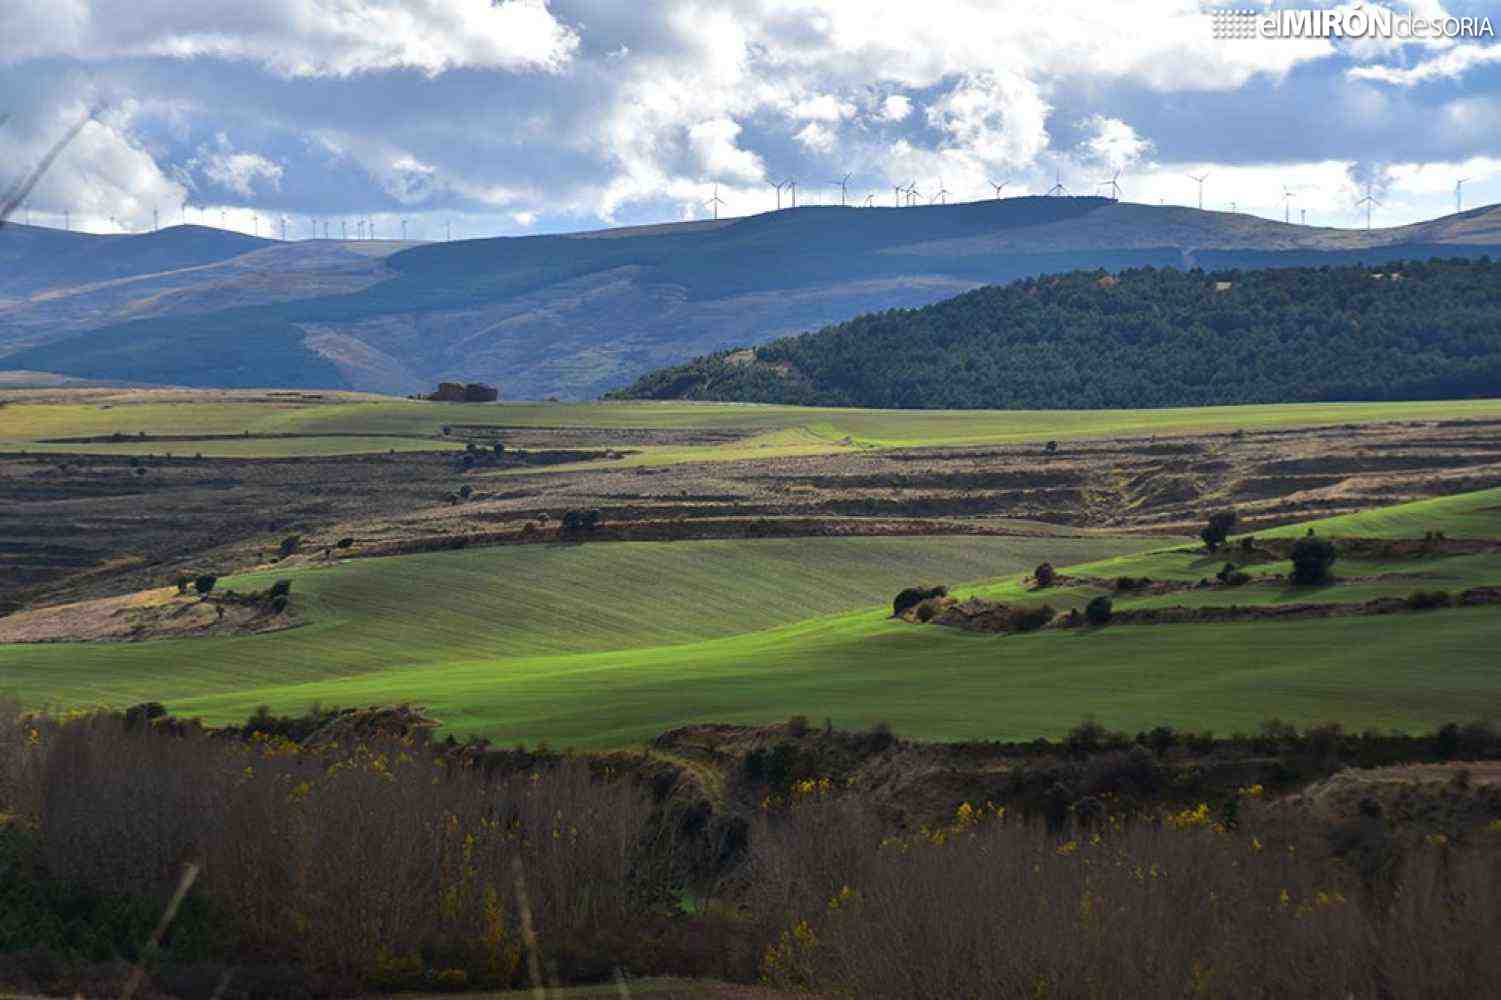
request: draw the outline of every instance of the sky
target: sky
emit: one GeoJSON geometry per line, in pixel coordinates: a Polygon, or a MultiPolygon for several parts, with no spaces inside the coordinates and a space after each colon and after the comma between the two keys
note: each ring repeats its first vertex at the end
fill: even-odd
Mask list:
{"type": "MultiPolygon", "coordinates": [[[[37,186],[15,220],[95,232],[139,232],[184,221],[287,237],[355,235],[366,218],[380,236],[440,239],[571,231],[710,217],[716,190],[722,216],[748,215],[791,203],[793,177],[799,203],[840,203],[842,178],[849,204],[892,205],[895,186],[915,184],[921,200],[958,201],[1046,191],[1060,179],[1071,194],[1095,194],[1117,173],[1125,201],[1197,205],[1203,176],[1203,207],[1334,226],[1364,226],[1359,199],[1369,189],[1375,225],[1396,225],[1453,212],[1460,178],[1466,209],[1501,200],[1501,46],[1494,37],[1420,40],[1214,39],[1204,7],[1190,0],[926,0],[249,0],[0,0],[0,192],[25,173],[91,108],[100,108],[37,186]]],[[[1501,4],[1420,0],[1389,4],[1397,12],[1501,20],[1501,4]]]]}

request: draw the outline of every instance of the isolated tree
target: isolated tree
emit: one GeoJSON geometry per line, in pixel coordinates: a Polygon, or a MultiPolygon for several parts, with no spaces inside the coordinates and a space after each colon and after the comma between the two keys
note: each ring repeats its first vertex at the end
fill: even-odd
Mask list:
{"type": "Polygon", "coordinates": [[[1200,536],[1209,550],[1214,551],[1225,542],[1239,518],[1233,508],[1215,512],[1210,515],[1205,526],[1200,532],[1200,536]]]}
{"type": "Polygon", "coordinates": [[[201,595],[207,595],[213,590],[217,581],[216,575],[208,574],[200,574],[194,578],[193,585],[196,592],[201,595]]]}
{"type": "Polygon", "coordinates": [[[1100,626],[1107,624],[1113,616],[1113,603],[1109,596],[1103,595],[1098,595],[1089,602],[1084,613],[1086,621],[1091,625],[1100,626]]]}
{"type": "Polygon", "coordinates": [[[1048,562],[1044,562],[1037,566],[1034,575],[1038,589],[1045,588],[1052,586],[1056,579],[1056,573],[1053,566],[1048,562]]]}
{"type": "Polygon", "coordinates": [[[1331,569],[1338,556],[1333,542],[1310,533],[1293,544],[1291,555],[1293,565],[1292,582],[1299,585],[1316,585],[1326,583],[1331,579],[1331,569]]]}

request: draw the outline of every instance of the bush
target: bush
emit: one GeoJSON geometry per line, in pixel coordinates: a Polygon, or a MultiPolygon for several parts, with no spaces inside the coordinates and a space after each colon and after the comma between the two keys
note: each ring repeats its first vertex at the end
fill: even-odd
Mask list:
{"type": "Polygon", "coordinates": [[[335,547],[341,549],[346,549],[352,546],[354,542],[353,537],[345,537],[340,539],[335,543],[335,547]]]}
{"type": "Polygon", "coordinates": [[[282,594],[271,597],[270,603],[270,607],[273,612],[279,614],[284,613],[289,603],[288,595],[282,594]]]}
{"type": "Polygon", "coordinates": [[[1426,610],[1452,606],[1453,602],[1452,596],[1447,591],[1441,590],[1428,591],[1420,590],[1414,590],[1406,599],[1407,606],[1413,610],[1426,610]]]}
{"type": "Polygon", "coordinates": [[[283,558],[289,556],[297,551],[301,544],[302,540],[301,536],[296,534],[288,536],[281,541],[279,548],[279,552],[283,558]]]}
{"type": "Polygon", "coordinates": [[[196,592],[201,595],[206,595],[213,590],[217,581],[217,577],[211,574],[200,574],[194,578],[193,585],[196,592]]]}
{"type": "Polygon", "coordinates": [[[1233,563],[1227,562],[1216,575],[1216,579],[1228,586],[1240,586],[1249,582],[1251,578],[1247,573],[1237,570],[1233,563]]]}
{"type": "Polygon", "coordinates": [[[914,614],[918,621],[924,623],[930,622],[936,615],[940,607],[940,598],[929,598],[919,603],[914,610],[914,614]]]}
{"type": "Polygon", "coordinates": [[[468,484],[464,484],[458,489],[459,496],[464,499],[469,499],[473,493],[473,488],[468,484]]]}
{"type": "Polygon", "coordinates": [[[1337,557],[1336,549],[1333,543],[1314,535],[1310,528],[1310,533],[1296,542],[1291,550],[1291,558],[1293,565],[1292,582],[1299,585],[1314,585],[1326,583],[1331,579],[1330,571],[1337,557]]]}
{"type": "Polygon", "coordinates": [[[1089,624],[1097,626],[1102,626],[1108,623],[1113,616],[1113,603],[1110,597],[1102,594],[1092,599],[1085,608],[1084,615],[1089,624]]]}
{"type": "Polygon", "coordinates": [[[1034,572],[1034,577],[1038,588],[1046,588],[1052,586],[1056,579],[1056,573],[1053,566],[1048,562],[1043,562],[1038,566],[1034,572]]]}
{"type": "Polygon", "coordinates": [[[561,521],[561,528],[566,533],[596,530],[602,522],[602,512],[597,509],[586,510],[576,509],[565,512],[561,521]]]}
{"type": "Polygon", "coordinates": [[[1209,550],[1214,551],[1225,542],[1239,518],[1233,508],[1215,512],[1210,515],[1206,525],[1200,532],[1200,536],[1209,550]]]}
{"type": "Polygon", "coordinates": [[[286,578],[282,578],[275,581],[268,591],[268,597],[272,598],[289,595],[292,585],[292,581],[286,578]]]}
{"type": "Polygon", "coordinates": [[[899,616],[909,609],[928,599],[947,596],[948,592],[946,586],[939,585],[930,587],[912,587],[906,588],[899,592],[893,600],[893,617],[899,616]]]}
{"type": "Polygon", "coordinates": [[[1151,586],[1152,580],[1147,577],[1134,578],[1129,576],[1121,576],[1115,582],[1115,589],[1119,592],[1126,592],[1146,589],[1151,586]]]}
{"type": "Polygon", "coordinates": [[[178,594],[186,594],[188,587],[192,582],[192,577],[185,574],[180,574],[174,579],[178,594]]]}
{"type": "Polygon", "coordinates": [[[811,725],[808,715],[798,714],[789,718],[787,724],[787,729],[790,735],[794,737],[801,737],[806,735],[810,731],[811,725]]]}
{"type": "Polygon", "coordinates": [[[493,454],[498,457],[503,455],[506,449],[504,443],[498,441],[493,444],[493,454]]]}
{"type": "Polygon", "coordinates": [[[1012,630],[1023,632],[1033,631],[1041,628],[1053,620],[1056,614],[1056,610],[1049,605],[1045,604],[1034,608],[1018,608],[1013,611],[1009,623],[1012,630]]]}

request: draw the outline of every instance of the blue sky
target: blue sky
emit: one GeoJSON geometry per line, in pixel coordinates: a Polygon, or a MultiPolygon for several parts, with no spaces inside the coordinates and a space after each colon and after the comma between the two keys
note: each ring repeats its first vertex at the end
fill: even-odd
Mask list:
{"type": "MultiPolygon", "coordinates": [[[[1376,224],[1401,224],[1453,211],[1455,182],[1464,176],[1466,208],[1501,200],[1501,48],[1493,37],[1444,41],[1215,40],[1198,2],[898,0],[261,0],[236,6],[192,0],[0,0],[0,138],[0,187],[22,171],[94,101],[106,106],[33,193],[31,221],[103,232],[148,229],[154,216],[279,234],[283,217],[293,237],[371,217],[379,235],[436,238],[524,234],[704,217],[716,184],[728,216],[773,208],[775,182],[797,177],[800,202],[839,200],[835,180],[848,172],[850,201],[891,204],[893,184],[914,181],[925,197],[945,189],[949,201],[988,197],[1002,180],[1008,193],[1045,192],[1059,171],[1072,192],[1091,193],[1118,169],[1126,200],[1196,204],[1198,187],[1186,175],[1205,175],[1204,206],[1343,227],[1365,224],[1355,202],[1368,183],[1381,201],[1376,224]]],[[[1394,10],[1501,20],[1501,10],[1484,4],[1421,0],[1394,10]]]]}

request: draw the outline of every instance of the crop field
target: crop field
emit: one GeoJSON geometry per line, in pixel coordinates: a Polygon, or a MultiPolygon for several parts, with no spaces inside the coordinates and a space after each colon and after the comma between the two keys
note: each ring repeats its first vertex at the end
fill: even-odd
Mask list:
{"type": "MultiPolygon", "coordinates": [[[[955,593],[1078,607],[1100,589],[1077,585],[1030,593],[1021,580],[1044,557],[1069,576],[1099,578],[1134,574],[1187,582],[1207,575],[1226,558],[1152,539],[929,539],[821,539],[532,546],[361,560],[289,572],[306,625],[278,634],[140,643],[52,644],[0,647],[0,667],[26,704],[126,703],[150,697],[213,721],[232,721],[262,704],[291,713],[311,704],[370,704],[409,701],[426,706],[451,732],[579,746],[610,746],[644,739],[671,726],[705,721],[766,722],[800,713],[852,727],[884,719],[915,738],[1019,738],[1058,734],[1089,713],[1126,728],[1160,723],[1245,730],[1274,715],[1305,724],[1335,719],[1350,727],[1415,728],[1501,710],[1501,676],[1493,669],[1501,622],[1494,606],[1372,617],[1118,627],[995,637],[891,620],[881,604],[905,583],[991,579],[955,593]]],[[[1356,602],[1414,589],[1501,585],[1501,553],[1478,553],[1336,566],[1345,583],[1298,589],[1258,578],[1239,588],[1120,599],[1118,609],[1291,601],[1356,602]]],[[[1497,490],[1389,512],[1391,530],[1445,516],[1485,534],[1497,490]]],[[[230,579],[223,585],[244,590],[266,586],[276,573],[230,579]]],[[[1257,577],[1286,570],[1283,562],[1254,566],[1257,577]]],[[[1316,526],[1327,533],[1350,522],[1333,520],[1316,526]]]]}
{"type": "MultiPolygon", "coordinates": [[[[602,444],[625,447],[641,443],[611,431],[706,431],[732,435],[732,440],[693,445],[649,446],[632,460],[635,465],[825,454],[860,448],[948,447],[1087,437],[1195,434],[1396,421],[1501,419],[1501,399],[1434,402],[1288,404],[1144,410],[1002,411],[871,410],[690,402],[505,403],[483,406],[329,394],[327,399],[295,400],[245,392],[189,395],[164,391],[84,390],[94,402],[61,402],[56,392],[40,400],[19,392],[1,395],[12,400],[0,410],[0,446],[38,450],[77,450],[54,439],[119,434],[133,436],[249,435],[256,443],[248,454],[264,457],[301,454],[293,437],[257,437],[263,435],[346,436],[351,452],[383,450],[391,445],[356,447],[355,437],[438,440],[445,424],[496,430],[576,428],[593,430],[602,444]]],[[[119,451],[161,452],[157,442],[117,442],[119,451]]]]}
{"type": "MultiPolygon", "coordinates": [[[[332,567],[230,577],[222,587],[251,591],[286,575],[308,625],[269,635],[127,643],[0,645],[0,671],[8,688],[28,704],[115,704],[333,679],[390,669],[446,669],[452,663],[487,659],[497,677],[527,658],[674,646],[765,629],[884,601],[910,579],[976,579],[1029,567],[1048,554],[1090,555],[1153,544],[1147,539],[940,538],[790,539],[509,547],[347,561],[332,567]]],[[[649,717],[655,708],[643,703],[638,708],[649,717]]]]}

